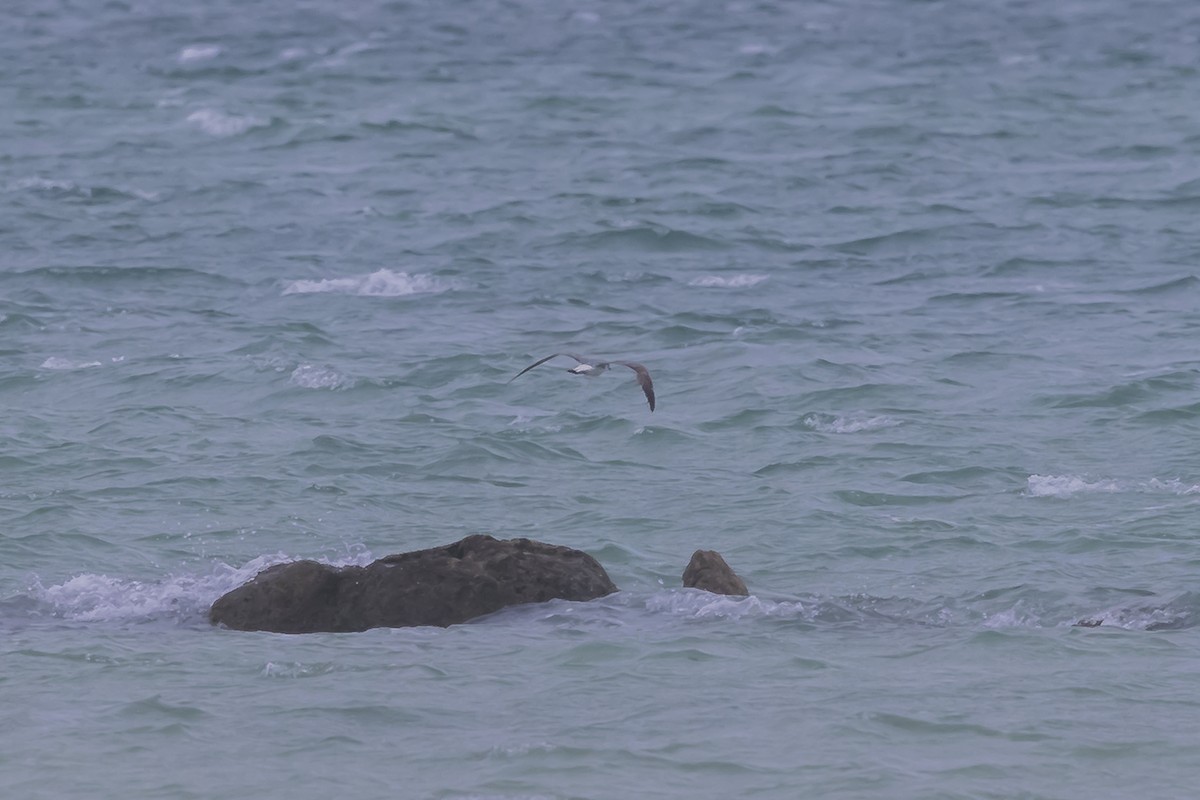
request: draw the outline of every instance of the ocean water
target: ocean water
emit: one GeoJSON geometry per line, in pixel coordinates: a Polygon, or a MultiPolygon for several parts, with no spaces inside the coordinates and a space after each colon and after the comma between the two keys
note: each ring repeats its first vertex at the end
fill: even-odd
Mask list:
{"type": "Polygon", "coordinates": [[[1180,798],[1194,795],[1200,771],[1200,9],[1192,2],[916,0],[507,2],[14,0],[0,35],[0,797],[19,798],[1180,798]],[[463,626],[295,636],[231,632],[207,624],[210,602],[268,565],[300,557],[354,564],[483,532],[572,545],[598,557],[623,591],[597,602],[519,607],[463,626]],[[719,550],[754,593],[739,600],[680,589],[680,573],[695,548],[719,550]],[[643,362],[654,376],[659,405],[652,414],[627,369],[579,379],[560,358],[507,383],[531,361],[558,351],[643,362]]]}

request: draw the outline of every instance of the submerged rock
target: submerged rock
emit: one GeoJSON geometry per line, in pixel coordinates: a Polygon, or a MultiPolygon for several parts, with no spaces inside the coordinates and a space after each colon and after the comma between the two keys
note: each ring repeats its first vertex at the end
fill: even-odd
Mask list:
{"type": "Polygon", "coordinates": [[[312,561],[300,561],[272,566],[215,601],[210,610],[210,622],[239,630],[257,630],[287,633],[363,631],[373,627],[448,626],[482,616],[512,605],[560,599],[582,601],[604,596],[618,590],[601,565],[585,552],[526,539],[498,540],[488,535],[473,535],[449,545],[384,557],[366,566],[333,567],[312,561]]]}
{"type": "Polygon", "coordinates": [[[749,593],[745,584],[740,577],[736,574],[719,553],[709,550],[696,550],[684,571],[682,578],[684,587],[700,589],[714,593],[735,596],[747,596],[749,593]]]}

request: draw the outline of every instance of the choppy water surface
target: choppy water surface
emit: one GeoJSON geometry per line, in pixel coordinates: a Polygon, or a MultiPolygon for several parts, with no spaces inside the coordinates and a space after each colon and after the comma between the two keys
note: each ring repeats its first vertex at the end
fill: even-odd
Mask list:
{"type": "Polygon", "coordinates": [[[1118,2],[480,3],[82,3],[18,0],[0,31],[0,628],[0,794],[26,798],[424,797],[433,798],[825,797],[1189,797],[1200,778],[1197,512],[1200,507],[1200,160],[1200,9],[1178,0],[1139,10],[1118,2]],[[588,550],[623,590],[601,602],[516,608],[467,626],[292,637],[213,630],[204,617],[212,600],[269,564],[300,557],[353,564],[478,533],[539,538],[588,550]],[[645,362],[655,377],[659,408],[652,414],[626,369],[586,381],[552,363],[505,383],[532,360],[562,350],[645,362]],[[720,550],[751,586],[752,598],[726,599],[678,588],[683,565],[696,547],[720,550]]]}

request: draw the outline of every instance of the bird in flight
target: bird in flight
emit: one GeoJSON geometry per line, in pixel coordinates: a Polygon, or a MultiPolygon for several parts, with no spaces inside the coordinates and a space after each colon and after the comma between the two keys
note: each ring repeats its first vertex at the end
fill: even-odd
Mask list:
{"type": "Polygon", "coordinates": [[[613,365],[619,365],[627,367],[635,373],[637,381],[646,396],[651,412],[655,409],[655,397],[652,379],[646,367],[639,363],[619,360],[613,361],[593,361],[571,353],[554,353],[531,364],[508,381],[510,383],[517,378],[536,367],[558,356],[565,356],[573,359],[579,364],[567,370],[571,374],[593,377],[597,376],[608,370],[613,365]]]}

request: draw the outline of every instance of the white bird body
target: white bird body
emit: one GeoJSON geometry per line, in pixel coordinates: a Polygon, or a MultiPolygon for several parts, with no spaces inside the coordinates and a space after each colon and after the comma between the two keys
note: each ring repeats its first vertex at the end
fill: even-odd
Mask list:
{"type": "Polygon", "coordinates": [[[634,371],[638,383],[646,396],[651,412],[655,409],[656,402],[652,379],[647,369],[641,363],[624,361],[593,361],[571,353],[554,353],[531,364],[508,381],[514,380],[530,370],[558,356],[564,356],[574,359],[579,364],[566,370],[571,374],[595,377],[607,371],[614,364],[625,366],[634,371]]]}
{"type": "Polygon", "coordinates": [[[591,377],[596,377],[608,370],[608,364],[602,363],[594,365],[582,363],[574,367],[568,369],[567,371],[573,374],[584,375],[591,377]]]}

